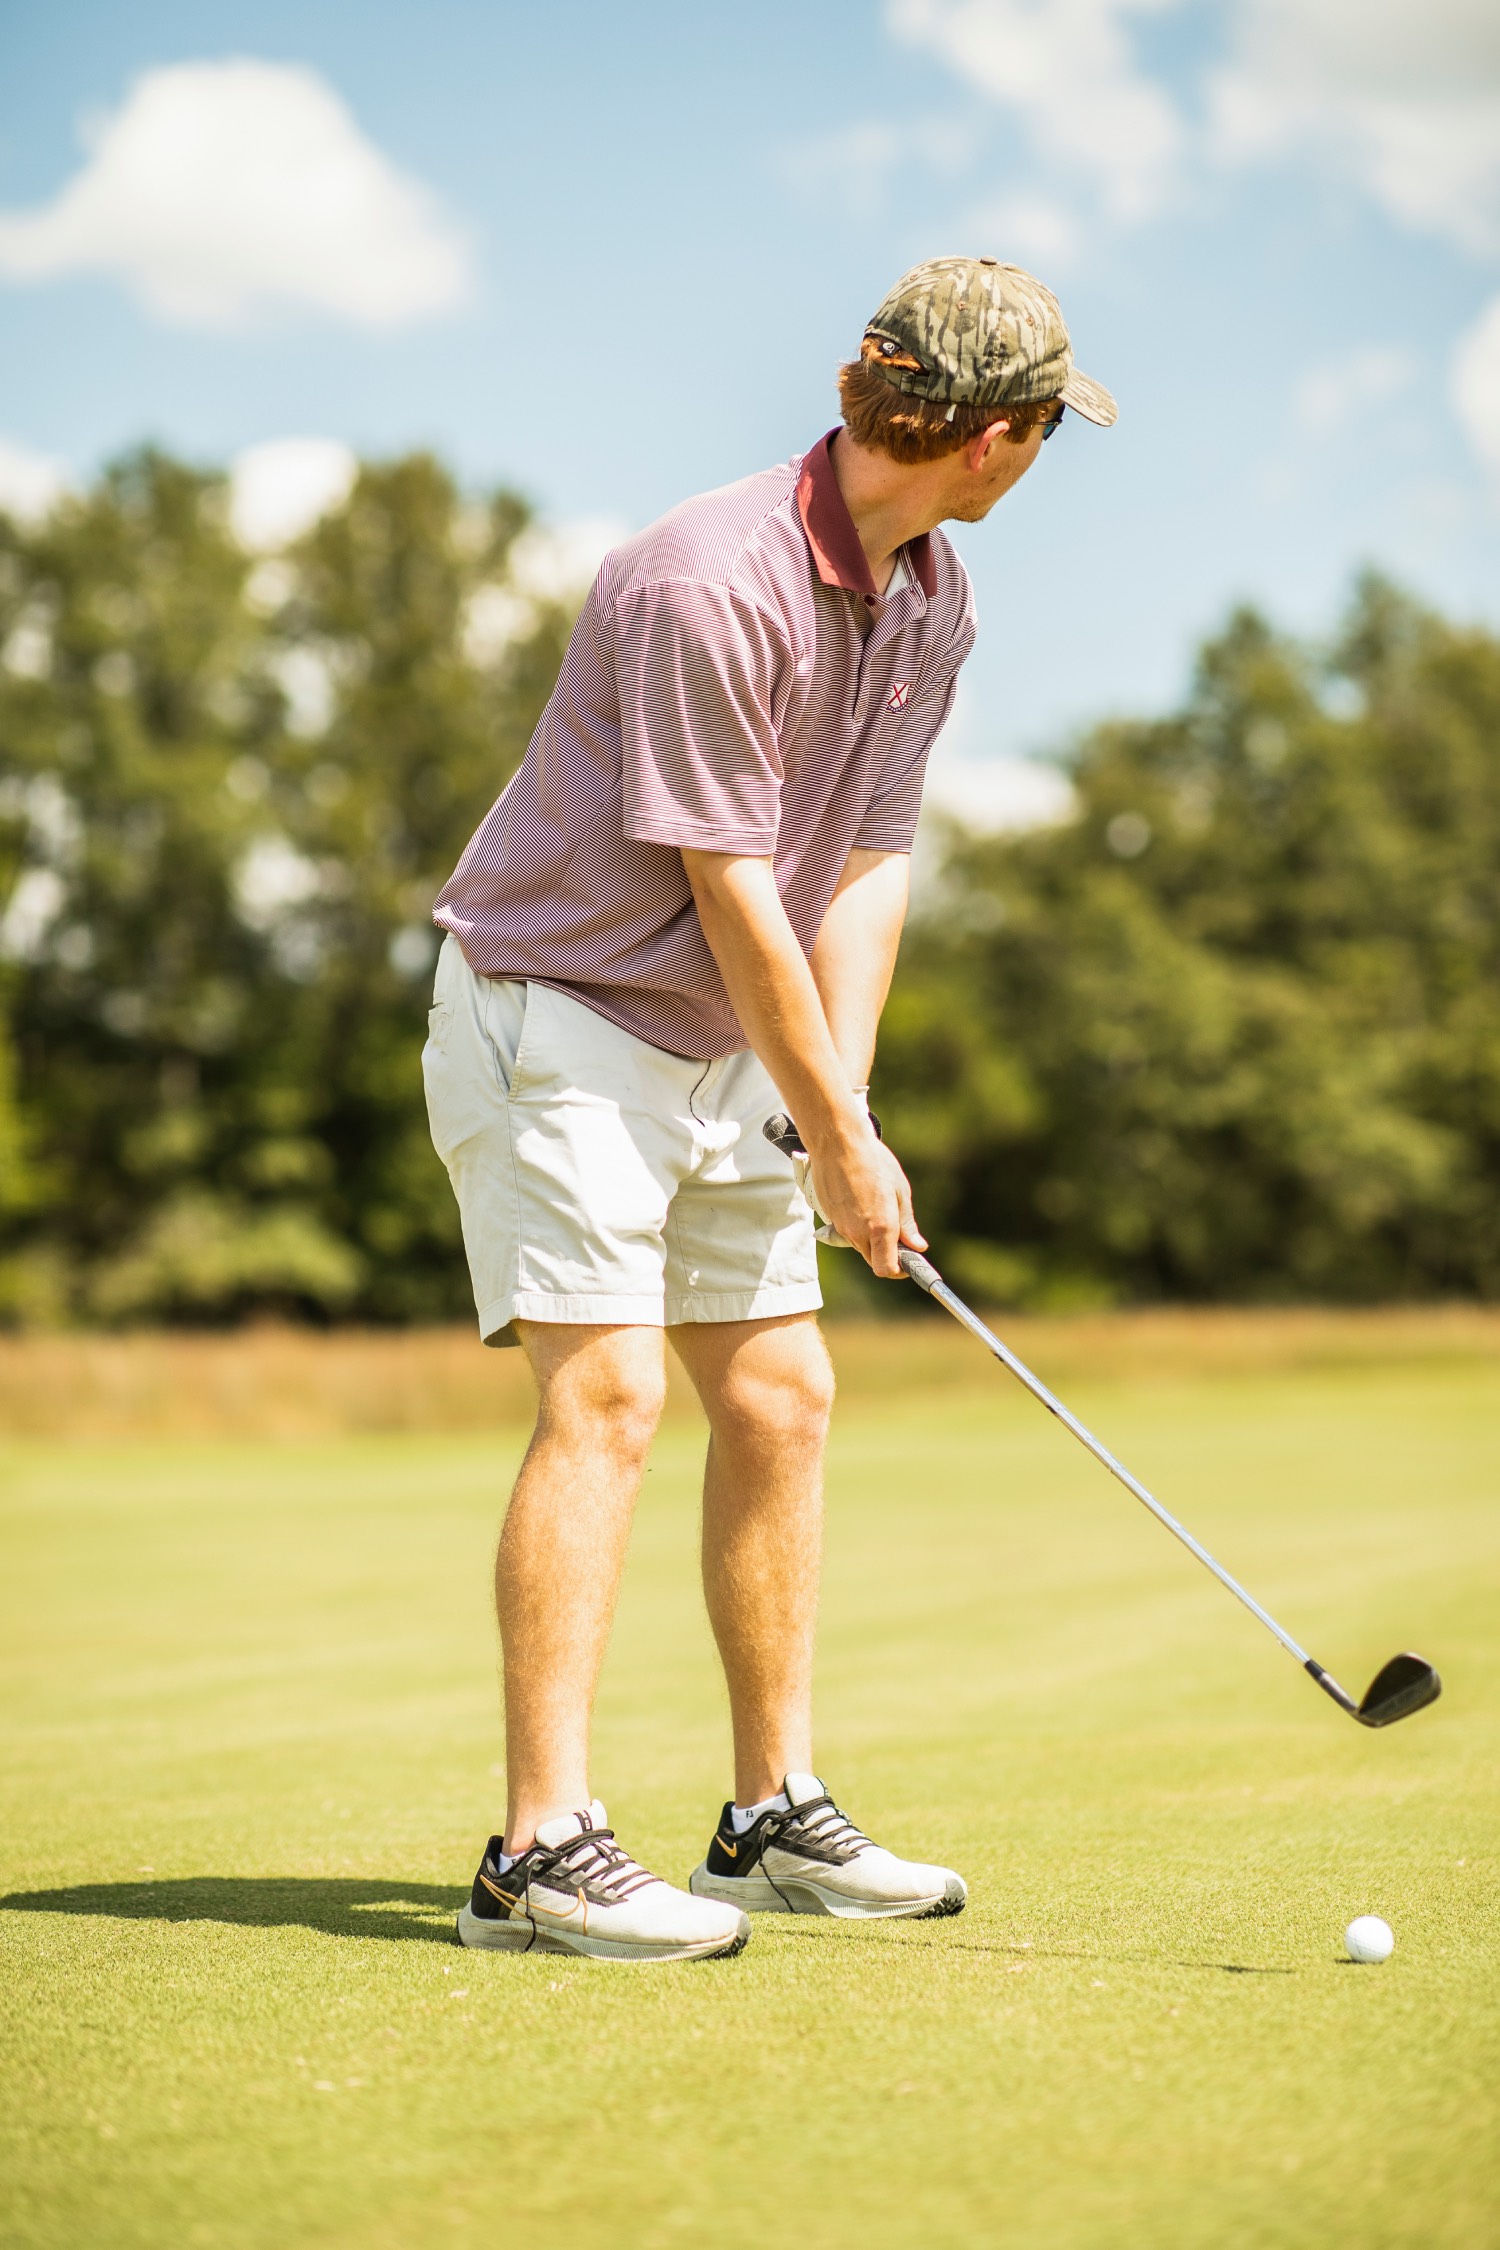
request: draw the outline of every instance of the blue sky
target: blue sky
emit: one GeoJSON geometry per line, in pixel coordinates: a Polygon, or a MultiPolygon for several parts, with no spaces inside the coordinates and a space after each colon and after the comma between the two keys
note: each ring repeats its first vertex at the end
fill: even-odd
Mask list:
{"type": "Polygon", "coordinates": [[[1059,291],[1081,365],[1117,392],[1123,419],[1107,434],[1072,420],[1016,495],[959,539],[981,602],[981,639],[946,760],[983,797],[985,773],[1103,713],[1153,708],[1181,693],[1195,638],[1244,597],[1301,632],[1328,628],[1357,566],[1370,560],[1458,615],[1500,619],[1500,13],[1486,0],[1150,0],[764,0],[753,10],[641,0],[630,9],[559,0],[546,9],[445,0],[119,6],[60,1],[0,17],[0,487],[41,460],[80,476],[147,435],[204,461],[283,437],[329,437],[378,454],[430,444],[470,479],[517,483],[550,518],[643,523],[681,497],[801,448],[834,419],[832,373],[891,279],[916,258],[962,248],[1028,263],[1059,291]],[[327,210],[299,181],[334,182],[327,210]]]}

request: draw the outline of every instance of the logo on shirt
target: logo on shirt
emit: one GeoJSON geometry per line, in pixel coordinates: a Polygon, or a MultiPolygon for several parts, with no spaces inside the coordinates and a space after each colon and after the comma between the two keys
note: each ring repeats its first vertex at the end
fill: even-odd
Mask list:
{"type": "Polygon", "coordinates": [[[905,710],[908,704],[912,685],[908,680],[893,683],[885,708],[887,712],[899,712],[905,710]]]}

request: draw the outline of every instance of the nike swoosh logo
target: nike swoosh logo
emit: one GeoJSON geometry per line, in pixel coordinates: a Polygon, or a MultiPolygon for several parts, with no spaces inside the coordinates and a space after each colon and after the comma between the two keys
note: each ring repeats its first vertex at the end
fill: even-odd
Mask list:
{"type": "Polygon", "coordinates": [[[576,1895],[570,1904],[563,1906],[551,1905],[535,1897],[530,1900],[528,1910],[533,1918],[560,1924],[569,1923],[577,1914],[582,1916],[582,1928],[586,1933],[588,1925],[588,1903],[581,1895],[576,1895]]]}
{"type": "Polygon", "coordinates": [[[729,1841],[721,1835],[719,1841],[721,1849],[732,1858],[738,1858],[738,1843],[729,1841]]]}
{"type": "Polygon", "coordinates": [[[485,1888],[498,1900],[508,1906],[513,1907],[519,1904],[519,1894],[514,1895],[506,1892],[494,1881],[481,1872],[479,1879],[485,1888]]]}

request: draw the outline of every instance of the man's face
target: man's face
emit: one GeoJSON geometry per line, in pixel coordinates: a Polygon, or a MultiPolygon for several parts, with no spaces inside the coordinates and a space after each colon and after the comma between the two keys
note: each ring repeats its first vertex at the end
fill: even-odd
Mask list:
{"type": "Polygon", "coordinates": [[[948,520],[975,522],[983,520],[1001,498],[1019,482],[1036,459],[1046,438],[1046,423],[1035,424],[1020,440],[1013,442],[1006,428],[992,427],[983,437],[953,456],[954,472],[946,513],[948,520]]]}

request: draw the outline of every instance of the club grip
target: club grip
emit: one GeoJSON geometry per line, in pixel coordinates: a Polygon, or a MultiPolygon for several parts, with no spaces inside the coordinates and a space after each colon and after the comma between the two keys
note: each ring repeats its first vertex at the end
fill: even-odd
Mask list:
{"type": "Polygon", "coordinates": [[[793,1121],[785,1113],[778,1113],[765,1121],[763,1128],[764,1137],[786,1157],[806,1154],[805,1146],[793,1121]]]}
{"type": "MultiPolygon", "coordinates": [[[[763,1127],[764,1137],[784,1155],[789,1158],[806,1155],[805,1146],[793,1121],[784,1113],[778,1113],[766,1121],[763,1127]]],[[[928,1293],[941,1284],[941,1277],[934,1265],[921,1253],[903,1246],[898,1249],[898,1260],[905,1274],[919,1287],[928,1293]]],[[[872,1114],[871,1121],[878,1137],[880,1133],[879,1121],[872,1114]]]]}
{"type": "Polygon", "coordinates": [[[898,1249],[898,1261],[906,1275],[921,1289],[930,1294],[936,1286],[941,1286],[942,1278],[935,1266],[923,1254],[903,1246],[898,1249]]]}
{"type": "MultiPolygon", "coordinates": [[[[807,1154],[805,1145],[795,1124],[785,1113],[778,1113],[765,1121],[763,1128],[763,1136],[784,1155],[789,1157],[807,1154]]],[[[880,1118],[871,1110],[867,1117],[878,1141],[884,1139],[880,1118]]]]}

